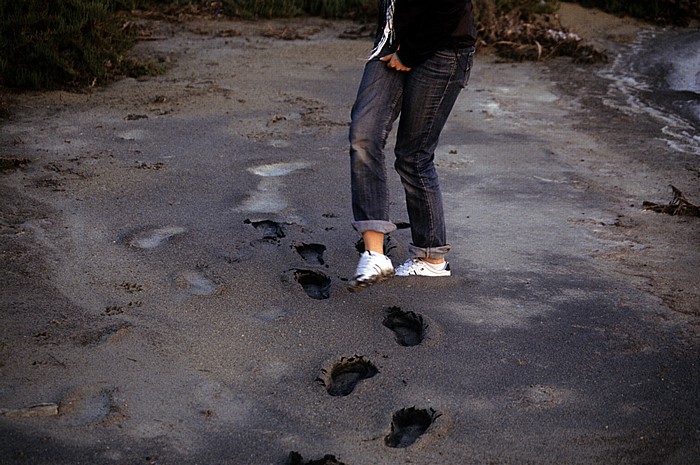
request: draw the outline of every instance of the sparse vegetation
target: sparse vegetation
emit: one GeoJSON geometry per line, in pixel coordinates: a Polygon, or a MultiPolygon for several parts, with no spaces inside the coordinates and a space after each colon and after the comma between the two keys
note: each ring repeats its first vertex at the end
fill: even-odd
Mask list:
{"type": "Polygon", "coordinates": [[[251,19],[255,18],[286,17],[307,14],[335,18],[355,18],[369,15],[376,7],[376,0],[228,0],[220,1],[166,0],[0,0],[0,86],[8,88],[29,89],[80,88],[103,84],[121,75],[134,76],[163,72],[163,66],[156,62],[141,63],[124,55],[134,44],[134,34],[123,12],[138,9],[187,9],[206,14],[214,13],[251,19]]]}
{"type": "MultiPolygon", "coordinates": [[[[215,1],[191,0],[0,0],[0,87],[26,89],[81,88],[102,84],[122,75],[133,76],[162,73],[164,66],[157,62],[140,62],[126,57],[126,52],[133,46],[135,35],[125,12],[132,10],[156,9],[169,12],[186,11],[196,14],[223,15],[249,19],[311,15],[333,18],[350,18],[374,21],[379,0],[227,0],[215,1]]],[[[571,56],[580,63],[604,60],[605,56],[560,29],[551,18],[558,5],[556,0],[474,0],[482,45],[493,46],[499,55],[516,60],[539,60],[560,55],[571,56]]],[[[599,7],[607,11],[631,14],[649,19],[681,23],[700,18],[700,3],[690,0],[641,0],[635,3],[616,0],[581,0],[582,5],[599,7]]]]}
{"type": "Polygon", "coordinates": [[[245,17],[261,17],[265,18],[278,17],[285,17],[301,15],[311,15],[332,18],[352,18],[363,17],[372,11],[376,11],[377,0],[223,0],[218,2],[223,8],[226,15],[245,17]]]}
{"type": "Polygon", "coordinates": [[[605,53],[583,43],[578,37],[563,30],[554,15],[558,7],[559,2],[551,0],[474,0],[481,44],[492,47],[500,57],[517,61],[530,60],[539,61],[558,56],[567,56],[580,63],[603,62],[607,60],[605,53]]]}

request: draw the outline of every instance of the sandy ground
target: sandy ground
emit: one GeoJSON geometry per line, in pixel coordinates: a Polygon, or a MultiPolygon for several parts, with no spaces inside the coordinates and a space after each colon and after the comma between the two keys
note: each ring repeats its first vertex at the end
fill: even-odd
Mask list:
{"type": "MultiPolygon", "coordinates": [[[[700,160],[667,145],[661,124],[650,115],[624,111],[603,71],[610,65],[578,66],[566,61],[511,64],[480,53],[469,87],[461,96],[442,137],[438,157],[448,219],[453,277],[436,280],[398,278],[355,295],[344,289],[357,261],[357,236],[351,228],[347,152],[347,118],[370,42],[338,38],[356,25],[309,19],[256,23],[198,20],[182,24],[153,22],[153,40],[140,43],[134,53],[165,58],[171,67],[162,77],[123,81],[82,95],[62,92],[19,95],[13,101],[11,118],[2,123],[2,157],[26,159],[26,164],[0,172],[0,309],[0,464],[303,464],[330,454],[345,464],[611,464],[695,464],[700,456],[700,285],[700,221],[644,211],[642,201],[669,202],[672,183],[696,203],[700,197],[700,160]],[[292,450],[304,457],[294,463],[292,450]]],[[[565,4],[561,22],[619,54],[644,25],[565,4]]],[[[400,228],[386,245],[396,265],[405,258],[408,231],[400,228]]],[[[392,179],[393,213],[398,224],[407,222],[398,179],[392,179]]]]}

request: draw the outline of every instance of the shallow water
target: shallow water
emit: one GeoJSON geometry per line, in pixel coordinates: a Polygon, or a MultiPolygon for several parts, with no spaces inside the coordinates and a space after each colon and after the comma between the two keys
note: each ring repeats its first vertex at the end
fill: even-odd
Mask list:
{"type": "Polygon", "coordinates": [[[629,113],[646,113],[658,119],[663,125],[663,131],[666,142],[675,150],[700,155],[700,62],[700,29],[652,29],[641,32],[635,41],[618,54],[610,68],[603,72],[603,76],[611,80],[609,104],[629,113]]]}

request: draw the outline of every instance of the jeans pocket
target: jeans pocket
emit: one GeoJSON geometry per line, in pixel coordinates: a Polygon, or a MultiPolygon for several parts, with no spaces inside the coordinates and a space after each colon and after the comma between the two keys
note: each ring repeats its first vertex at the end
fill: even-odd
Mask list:
{"type": "Polygon", "coordinates": [[[460,70],[463,74],[460,81],[462,88],[466,87],[472,70],[475,51],[474,46],[466,49],[460,50],[459,55],[459,60],[460,70]]]}

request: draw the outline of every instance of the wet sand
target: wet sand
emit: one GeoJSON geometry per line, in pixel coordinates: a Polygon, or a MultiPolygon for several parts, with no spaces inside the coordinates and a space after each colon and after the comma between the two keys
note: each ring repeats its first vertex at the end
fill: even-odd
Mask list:
{"type": "MultiPolygon", "coordinates": [[[[579,66],[562,59],[546,63],[505,63],[483,52],[444,132],[437,155],[448,219],[453,277],[439,280],[396,278],[355,295],[344,288],[355,267],[357,234],[351,228],[346,124],[370,42],[337,38],[355,25],[314,19],[255,23],[199,20],[184,24],[153,23],[155,40],[139,43],[135,54],[164,57],[172,66],[164,76],[127,80],[83,95],[60,92],[16,96],[11,119],[1,124],[2,157],[28,161],[0,173],[0,248],[3,321],[0,331],[0,455],[2,463],[84,464],[284,464],[294,450],[307,462],[331,454],[345,464],[447,463],[692,464],[700,454],[699,286],[700,239],[698,219],[643,212],[642,201],[670,202],[672,183],[697,203],[700,199],[700,159],[668,143],[664,125],[651,114],[629,111],[608,75],[609,65],[579,66]]],[[[598,26],[597,41],[619,54],[645,25],[568,6],[561,20],[598,26]]],[[[399,229],[388,241],[388,253],[397,266],[405,257],[408,229],[399,229]]],[[[392,179],[392,214],[397,225],[407,221],[398,177],[392,179]]]]}

